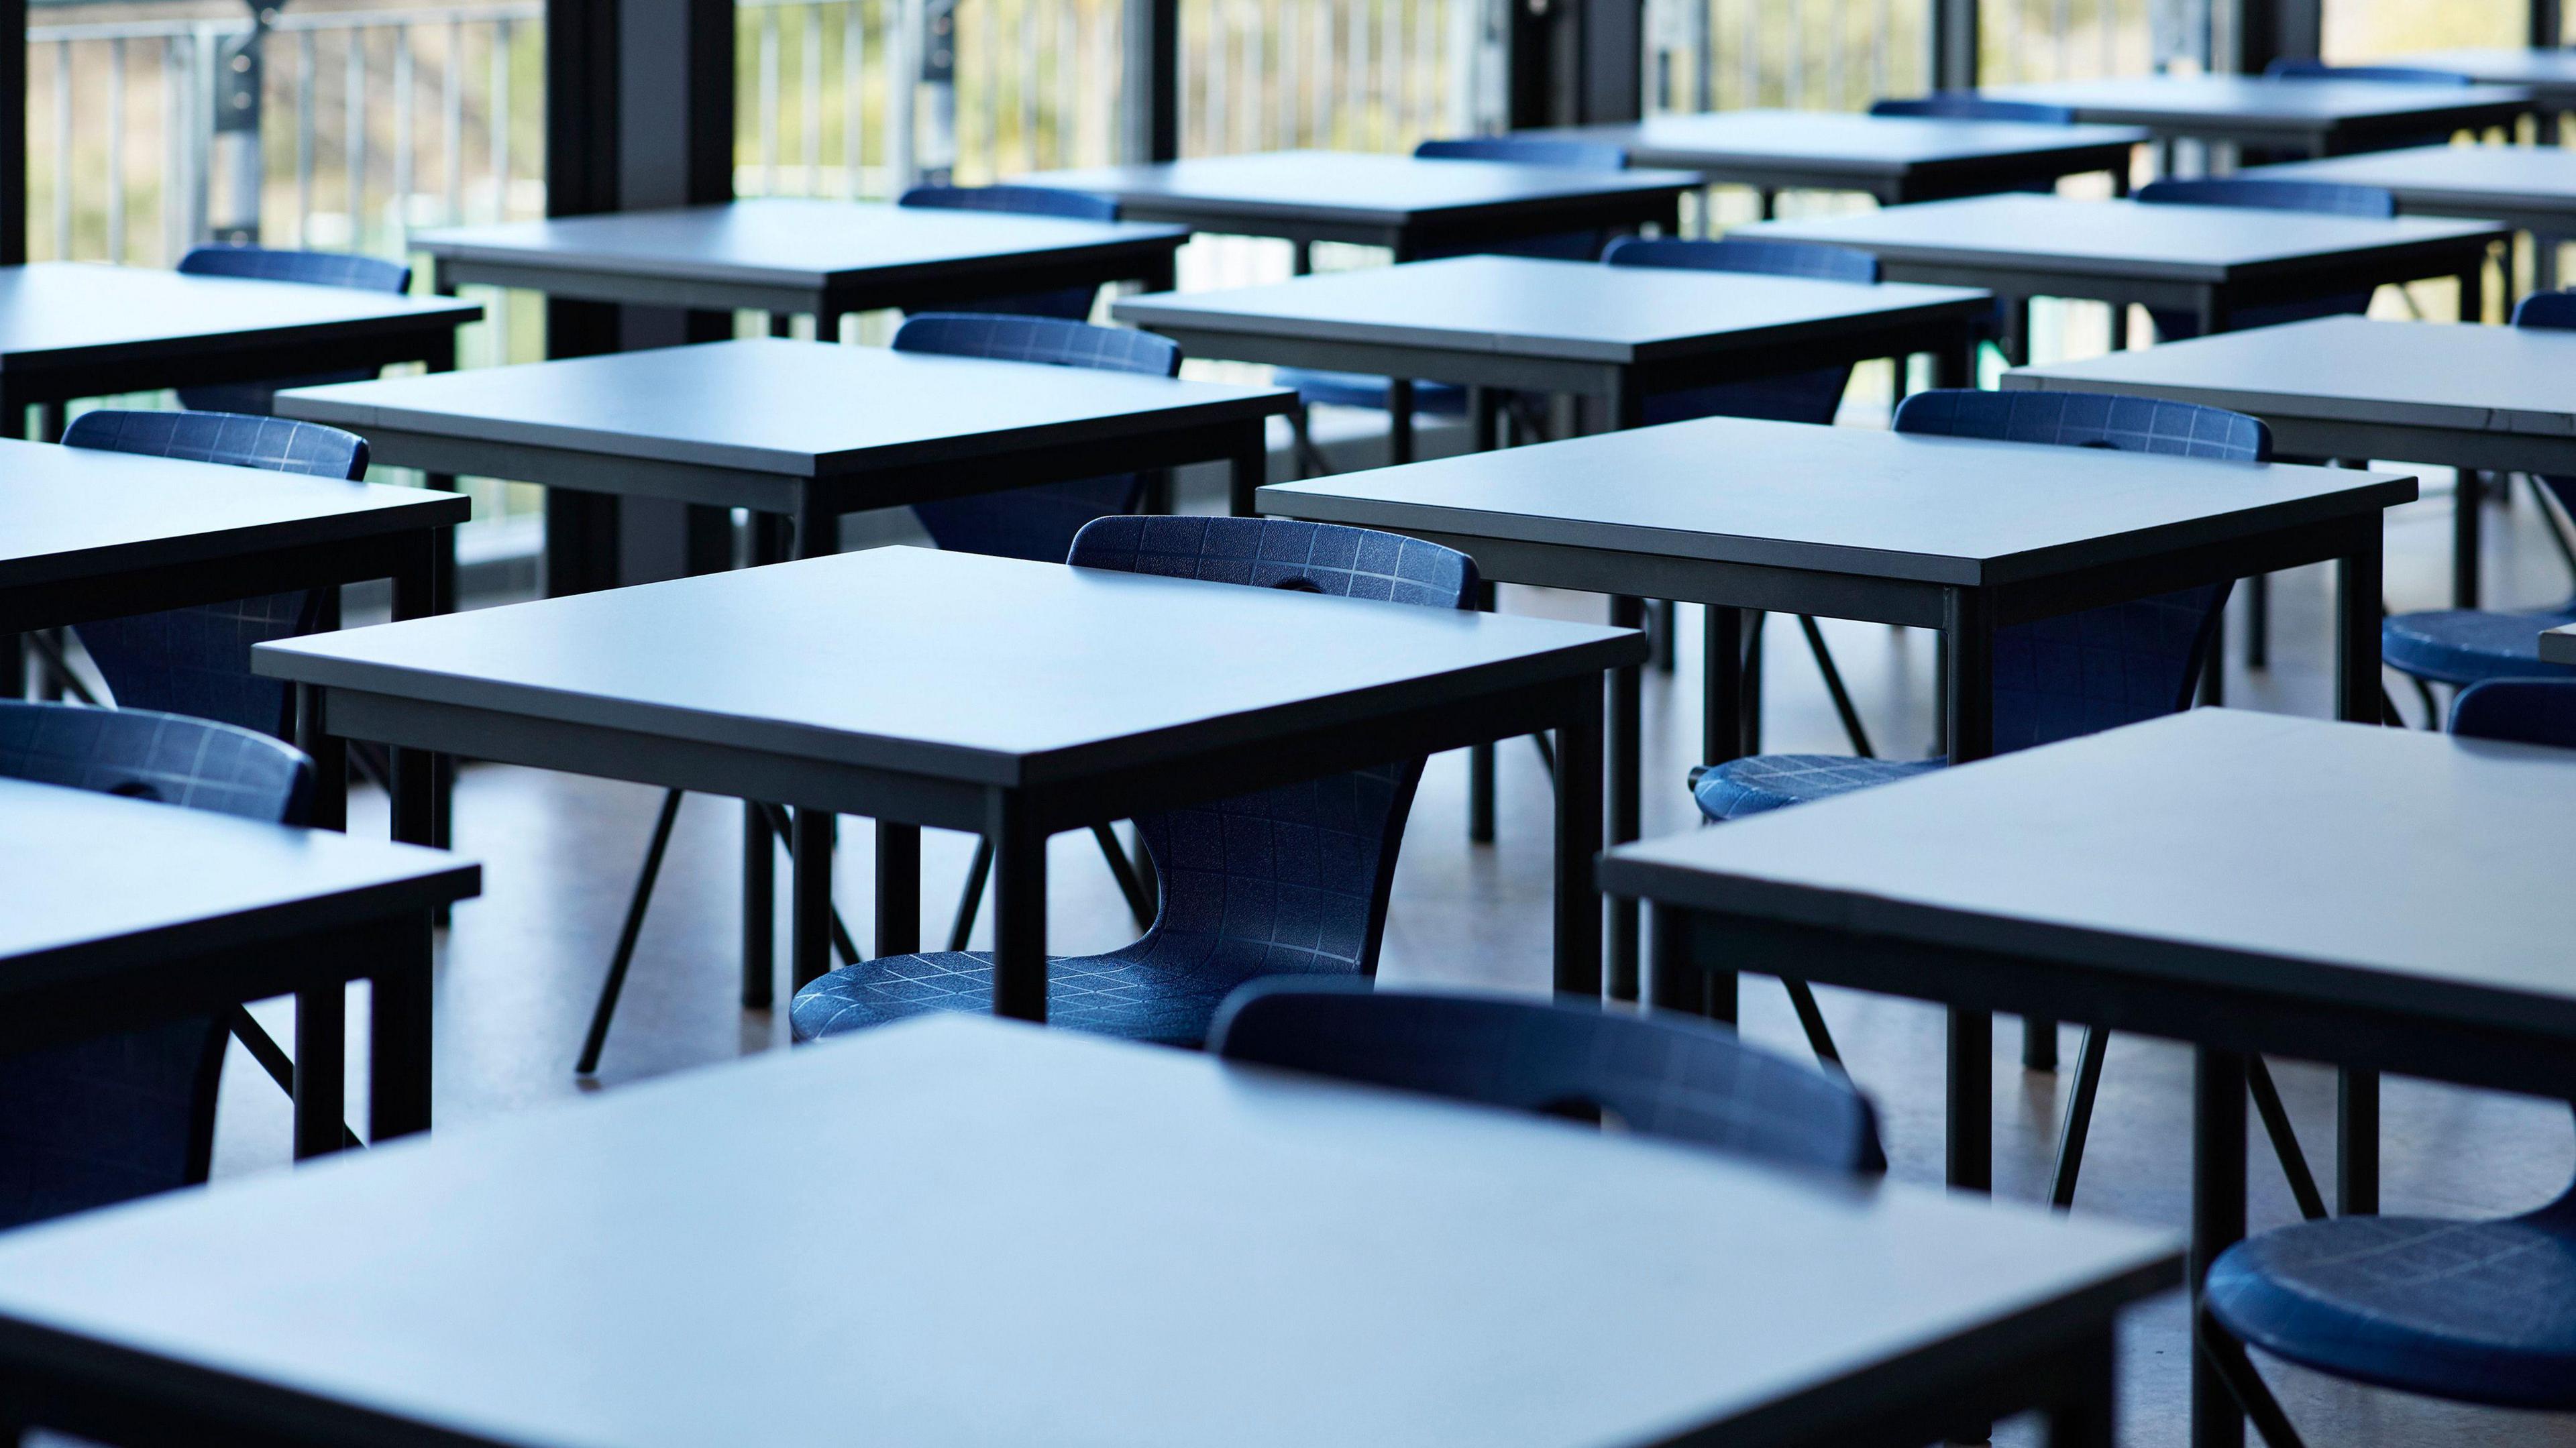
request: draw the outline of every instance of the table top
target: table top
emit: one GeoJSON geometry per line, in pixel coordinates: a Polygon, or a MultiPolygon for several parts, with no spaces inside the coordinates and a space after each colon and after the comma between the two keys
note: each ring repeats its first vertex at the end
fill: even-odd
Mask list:
{"type": "Polygon", "coordinates": [[[1620,849],[1605,858],[1604,885],[1614,893],[1832,929],[2239,988],[2274,989],[2361,1006],[2576,1036],[2576,977],[2566,954],[2576,915],[2557,842],[2576,813],[2576,751],[2229,710],[2199,709],[1711,829],[1620,849]]]}
{"type": "Polygon", "coordinates": [[[2417,494],[2413,479],[2345,470],[2229,462],[1728,418],[1710,418],[1266,487],[1257,494],[1262,511],[1352,524],[1951,584],[2000,585],[2407,501],[2417,494]]]}
{"type": "Polygon", "coordinates": [[[2180,123],[2319,126],[2425,117],[2430,124],[2453,112],[2518,108],[2529,102],[2529,92],[2516,87],[2421,85],[2373,81],[2279,80],[2227,74],[2149,75],[2017,84],[1986,89],[1992,97],[2070,106],[2083,121],[2154,126],[2180,123]]]}
{"type": "Polygon", "coordinates": [[[305,682],[982,784],[1034,784],[1145,764],[1198,749],[1299,733],[1482,692],[1575,677],[1643,658],[1642,639],[1631,631],[909,548],[888,548],[260,644],[255,670],[305,682]]]}
{"type": "Polygon", "coordinates": [[[1185,208],[1196,215],[1399,227],[1419,222],[1552,203],[1675,194],[1698,185],[1697,177],[1679,172],[1632,170],[1619,172],[1474,160],[1421,159],[1400,155],[1297,150],[1045,172],[1013,178],[1015,183],[1114,196],[1125,206],[1154,211],[1185,208]]]}
{"type": "Polygon", "coordinates": [[[2051,125],[2018,122],[1760,109],[1655,116],[1636,123],[1544,129],[1523,134],[1596,140],[1621,145],[1636,162],[1687,169],[1711,165],[1772,163],[1829,166],[1860,174],[1897,176],[1919,167],[1943,163],[2034,158],[2143,143],[2148,135],[2136,127],[2051,125]]]}
{"type": "Polygon", "coordinates": [[[2132,393],[2201,402],[2262,416],[2576,438],[2576,398],[2564,381],[2576,365],[2576,331],[2393,321],[2339,316],[2228,333],[2079,361],[2016,369],[2004,377],[2005,388],[2132,393]]]}
{"type": "Polygon", "coordinates": [[[2460,146],[2445,144],[2373,152],[2254,168],[2239,173],[2250,178],[2336,182],[2386,188],[2396,194],[2400,205],[2412,210],[2453,209],[2450,214],[2476,216],[2493,210],[2576,209],[2576,154],[2557,146],[2460,146]]]}
{"type": "Polygon", "coordinates": [[[1187,233],[1167,226],[800,198],[759,198],[709,206],[625,212],[414,232],[410,244],[440,259],[687,280],[823,288],[859,275],[966,272],[1026,259],[1033,254],[1068,255],[1091,250],[1179,244],[1187,233]]]}
{"type": "Polygon", "coordinates": [[[270,549],[328,543],[464,522],[472,509],[464,496],[107,451],[0,439],[0,566],[0,586],[25,586],[158,568],[270,549]]]}
{"type": "Polygon", "coordinates": [[[2523,47],[2470,47],[2391,56],[2383,63],[2463,73],[2478,81],[2541,88],[2565,88],[2576,84],[2576,50],[2523,47]]]}
{"type": "Polygon", "coordinates": [[[316,928],[390,918],[479,894],[479,866],[449,853],[243,819],[207,811],[0,777],[0,970],[0,996],[136,961],[218,950],[316,928]]]}
{"type": "Polygon", "coordinates": [[[1988,294],[1969,289],[1891,283],[1878,285],[1498,256],[1478,255],[1309,275],[1274,285],[1211,292],[1167,293],[1125,298],[1113,304],[1114,316],[1150,330],[1167,328],[1628,364],[1966,316],[1988,307],[1988,294]]]}
{"type": "Polygon", "coordinates": [[[2576,623],[2547,630],[2541,634],[2538,647],[2539,656],[2546,661],[2568,665],[2576,665],[2576,623]]]}
{"type": "Polygon", "coordinates": [[[358,335],[447,330],[482,317],[481,306],[446,298],[414,297],[346,288],[255,279],[191,275],[151,268],[50,262],[0,268],[0,373],[16,367],[180,357],[235,350],[247,343],[274,346],[302,339],[331,340],[358,335]]]}
{"type": "Polygon", "coordinates": [[[938,462],[1134,433],[1140,425],[1175,427],[1279,414],[1294,404],[1292,392],[1105,371],[761,337],[282,392],[278,413],[367,433],[377,428],[810,478],[866,468],[938,462]]]}
{"type": "Polygon", "coordinates": [[[1733,235],[1827,242],[1866,249],[1889,261],[2012,267],[2200,282],[2220,282],[2433,244],[2491,242],[2507,235],[2495,223],[2419,217],[2384,219],[2258,209],[2006,194],[1924,203],[1830,216],[1769,221],[1735,229],[1733,235]]]}
{"type": "Polygon", "coordinates": [[[2179,1282],[2178,1242],[2137,1226],[1780,1169],[1573,1125],[1001,1022],[950,1017],[714,1067],[339,1160],[10,1234],[0,1249],[0,1364],[78,1338],[81,1375],[183,1401],[230,1399],[244,1424],[338,1416],[371,1441],[647,1448],[747,1441],[787,1448],[870,1440],[923,1443],[1577,1445],[1668,1442],[1704,1431],[1759,1445],[1813,1436],[1980,1357],[2103,1327],[2117,1308],[2179,1282]]]}

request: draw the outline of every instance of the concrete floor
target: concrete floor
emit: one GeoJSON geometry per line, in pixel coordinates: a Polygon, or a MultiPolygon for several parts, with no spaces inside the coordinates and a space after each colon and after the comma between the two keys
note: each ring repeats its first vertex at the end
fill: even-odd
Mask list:
{"type": "MultiPolygon", "coordinates": [[[[437,1110],[442,1130],[467,1130],[479,1119],[783,1044],[784,1018],[737,1008],[736,811],[726,802],[693,798],[682,819],[599,1080],[576,1081],[571,1064],[659,798],[651,789],[478,765],[463,772],[455,847],[485,863],[485,895],[459,909],[442,949],[438,989],[437,1110]]],[[[1533,751],[1518,744],[1503,751],[1501,842],[1473,849],[1464,840],[1464,756],[1432,760],[1413,814],[1395,887],[1382,973],[1389,982],[1453,982],[1538,991],[1547,979],[1548,801],[1533,751]]],[[[2393,1080],[2385,1090],[2387,1210],[2483,1216],[2534,1206],[2568,1182],[2573,1155],[2566,1106],[2393,1080]]],[[[2187,1219],[2188,1055],[2171,1044],[2123,1037],[2110,1053],[2078,1208],[2181,1229],[2187,1219]]],[[[1936,1011],[1908,1003],[1825,990],[1824,1006],[1859,1083],[1879,1101],[1895,1176],[1929,1184],[1940,1180],[1941,1033],[1936,1011]]],[[[2270,1365],[2311,1443],[2386,1445],[2576,1441],[2576,1421],[2456,1408],[2338,1386],[2270,1365]]],[[[1866,625],[1825,625],[1883,754],[1928,747],[1931,638],[1866,625]]],[[[2276,578],[2274,666],[2258,675],[2231,665],[2231,703],[2310,715],[2326,713],[2330,662],[2323,569],[2276,578]]],[[[2124,1335],[2122,1441],[2141,1445],[2183,1443],[2187,1355],[2178,1295],[2136,1312],[2124,1335]]],[[[2043,1194],[2063,1077],[2019,1068],[2017,1030],[1999,1028],[1995,1125],[1998,1194],[2026,1202],[2043,1194]]],[[[1648,679],[1646,833],[1690,829],[1697,817],[1681,783],[1697,728],[1695,610],[1685,610],[1681,676],[1648,679]]],[[[1134,931],[1087,837],[1062,836],[1052,871],[1052,943],[1068,952],[1122,944],[1134,931]]],[[[2389,595],[2397,608],[2437,606],[2447,595],[2448,475],[2432,474],[2426,500],[2391,515],[2389,595]]],[[[219,1175],[277,1168],[288,1156],[285,1101],[236,1051],[228,1069],[218,1152],[219,1175]]],[[[2489,600],[2537,606],[2564,598],[2569,582],[2526,497],[2490,520],[2489,600]]],[[[1842,739],[1795,631],[1774,633],[1766,743],[1775,750],[1835,750],[1842,739]]],[[[2331,1076],[2291,1063],[2279,1078],[2321,1175],[2330,1170],[2331,1076]]],[[[971,842],[959,835],[925,841],[925,933],[947,920],[971,842]]],[[[1781,991],[1751,978],[1743,990],[1745,1033],[1793,1054],[1804,1049],[1781,991]]],[[[863,933],[870,911],[869,831],[852,826],[839,862],[838,905],[863,933]]],[[[2255,1130],[2253,1222],[2259,1229],[2296,1215],[2255,1130]]],[[[1506,609],[1597,619],[1598,599],[1506,588],[1506,609]]],[[[361,798],[352,828],[382,831],[382,800],[361,798]]],[[[283,1036],[292,1007],[262,1007],[283,1036]]],[[[2005,1424],[1998,1441],[2028,1441],[2027,1429],[2005,1424]]]]}

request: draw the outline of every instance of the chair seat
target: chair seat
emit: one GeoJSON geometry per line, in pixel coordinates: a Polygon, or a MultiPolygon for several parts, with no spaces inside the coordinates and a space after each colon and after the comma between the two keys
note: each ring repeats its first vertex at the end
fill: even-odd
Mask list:
{"type": "Polygon", "coordinates": [[[2517,613],[2476,610],[2444,610],[2400,614],[2382,621],[2382,659],[2391,667],[2412,676],[2446,684],[2467,685],[2491,679],[2576,675],[2576,669],[2538,659],[2537,640],[2540,632],[2576,620],[2576,609],[2544,613],[2517,613]]]}
{"type": "Polygon", "coordinates": [[[1691,782],[1694,797],[1707,818],[1720,822],[1915,777],[1945,767],[1946,760],[1895,761],[1833,755],[1759,755],[1696,770],[1691,782]]]}
{"type": "MultiPolygon", "coordinates": [[[[1280,367],[1273,372],[1275,385],[1296,390],[1301,403],[1381,410],[1387,407],[1388,379],[1383,376],[1280,367]]],[[[1416,415],[1463,416],[1467,409],[1466,389],[1451,384],[1435,382],[1416,382],[1414,389],[1416,415]]]]}
{"type": "MultiPolygon", "coordinates": [[[[1246,942],[1190,941],[1165,932],[1112,955],[1049,958],[1048,1017],[1050,1025],[1130,1040],[1191,1047],[1203,1046],[1218,1006],[1238,986],[1258,976],[1329,973],[1302,967],[1314,956],[1259,948],[1246,942]]],[[[827,974],[797,992],[791,1006],[792,1035],[800,1043],[937,1012],[990,1013],[992,957],[987,952],[935,952],[874,958],[827,974]]]]}
{"type": "Polygon", "coordinates": [[[2353,1217],[2306,1223],[2262,1234],[2228,1249],[2213,1265],[2204,1298],[2217,1321],[2241,1339],[2281,1358],[2349,1379],[2458,1401],[2542,1409],[2576,1409],[2576,1213],[2564,1201],[2545,1211],[2516,1219],[2478,1221],[2353,1217]]]}

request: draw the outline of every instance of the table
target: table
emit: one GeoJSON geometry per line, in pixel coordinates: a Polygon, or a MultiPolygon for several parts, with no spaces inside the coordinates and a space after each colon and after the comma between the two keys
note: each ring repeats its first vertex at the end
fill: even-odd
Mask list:
{"type": "Polygon", "coordinates": [[[81,263],[39,263],[0,268],[0,425],[15,433],[23,408],[103,395],[190,386],[249,382],[418,361],[440,371],[454,365],[454,328],[482,317],[477,305],[344,288],[81,263]]]}
{"type": "Polygon", "coordinates": [[[1986,294],[1952,287],[1880,285],[1481,255],[1300,277],[1282,284],[1225,291],[1124,297],[1112,306],[1115,317],[1176,339],[1190,355],[1382,375],[1399,379],[1390,409],[1396,462],[1411,460],[1410,391],[1413,379],[1603,398],[1613,427],[1634,426],[1652,392],[1919,352],[1933,352],[1952,375],[1965,377],[1972,328],[1992,307],[1986,294]]]}
{"type": "MultiPolygon", "coordinates": [[[[1600,839],[1601,674],[1645,658],[1643,636],[1629,631],[893,547],[259,646],[257,670],[304,685],[328,732],[408,747],[796,806],[791,958],[798,988],[828,967],[832,817],[843,812],[877,819],[876,954],[918,949],[919,826],[977,831],[995,846],[995,1013],[1045,1018],[1045,840],[1053,833],[1387,761],[1553,728],[1558,730],[1556,969],[1560,989],[1599,993],[1601,913],[1590,865],[1600,839]]],[[[416,839],[420,821],[397,810],[396,837],[416,839]]]]}
{"type": "Polygon", "coordinates": [[[2441,133],[2511,125],[2531,108],[2532,92],[2516,87],[2415,85],[2373,81],[2275,80],[2238,75],[2208,74],[2189,76],[2137,76],[2010,85],[1986,90],[1992,97],[2070,107],[2080,122],[2144,126],[2163,139],[2190,138],[2323,156],[2441,133]]]}
{"type": "Polygon", "coordinates": [[[1597,141],[1620,146],[1635,164],[1696,172],[1704,183],[1746,185],[1762,191],[1766,216],[1774,193],[1786,190],[1857,191],[1890,205],[2052,184],[2066,175],[2109,172],[2115,194],[2126,194],[2131,153],[2149,134],[2136,127],[2064,126],[2015,122],[1755,109],[1699,114],[1658,115],[1636,123],[1555,128],[1521,134],[1597,141]]]}
{"type": "MultiPolygon", "coordinates": [[[[2331,317],[2008,372],[2004,388],[2152,395],[2224,407],[2261,417],[2272,428],[2278,451],[2291,456],[2350,459],[2389,458],[2458,468],[2576,473],[2576,401],[2559,382],[2576,366],[2576,332],[2370,320],[2358,317],[2331,317]]],[[[2454,606],[2476,607],[2480,592],[2478,484],[2465,478],[2454,511],[2454,606]]]]}
{"type": "MultiPolygon", "coordinates": [[[[2561,111],[2576,107],[2576,54],[2568,50],[2527,47],[2474,47],[2405,54],[2389,58],[2385,63],[2448,71],[2467,75],[2478,81],[2524,88],[2532,92],[2535,102],[2546,111],[2561,111]]],[[[2543,123],[2543,137],[2554,134],[2554,125],[2543,123]]]]}
{"type": "Polygon", "coordinates": [[[738,309],[817,315],[819,335],[835,335],[842,314],[887,307],[921,310],[1003,294],[1140,279],[1150,286],[1169,286],[1173,254],[1187,236],[1175,227],[795,198],[762,198],[708,206],[613,213],[415,232],[410,245],[432,256],[440,290],[474,284],[535,289],[563,299],[717,310],[738,309]]]}
{"type": "MultiPolygon", "coordinates": [[[[2408,217],[2377,219],[2240,208],[2000,194],[1836,216],[1759,223],[1730,233],[1749,237],[1828,242],[1878,254],[1888,279],[1982,287],[2019,304],[2034,295],[2085,299],[2190,313],[2202,334],[2227,330],[2231,314],[2248,308],[2442,276],[2458,278],[2464,318],[2482,315],[2486,249],[2511,235],[2491,222],[2408,217]]],[[[2026,350],[2018,337],[2008,340],[2007,356],[2023,361],[2026,350]]]]}
{"type": "MultiPolygon", "coordinates": [[[[0,670],[8,669],[18,635],[105,618],[388,578],[396,619],[429,614],[437,561],[446,556],[447,530],[469,518],[471,502],[462,496],[115,452],[0,440],[0,639],[9,643],[0,670]]],[[[337,829],[345,818],[345,751],[299,719],[298,741],[317,763],[316,823],[337,829]]],[[[396,792],[424,809],[433,783],[424,762],[399,751],[394,758],[396,792]]],[[[336,597],[327,605],[326,622],[336,627],[336,597]]]]}
{"type": "MultiPolygon", "coordinates": [[[[2338,561],[2337,696],[2343,717],[2378,720],[2381,509],[2415,497],[2414,480],[2342,470],[2248,464],[1725,418],[1713,418],[1267,487],[1258,494],[1262,511],[1408,533],[1469,552],[1489,580],[1710,604],[1702,752],[1709,763],[1742,753],[1742,608],[1938,628],[1948,637],[1945,736],[1952,757],[1970,761],[1991,753],[1992,633],[2009,624],[2303,562],[2338,561]]],[[[1641,723],[1637,674],[1613,675],[1609,746],[1612,843],[1637,837],[1641,723]]],[[[1638,935],[1633,907],[1612,910],[1612,987],[1634,997],[1638,935]]]]}
{"type": "Polygon", "coordinates": [[[1397,155],[1298,150],[1034,173],[1014,178],[1014,183],[1112,196],[1127,217],[1181,224],[1197,231],[1279,238],[1295,243],[1301,273],[1313,242],[1333,241],[1390,247],[1398,260],[1576,230],[1630,230],[1650,223],[1676,234],[1679,196],[1698,184],[1696,177],[1678,172],[1597,170],[1463,159],[1421,159],[1397,155]]]}
{"type": "Polygon", "coordinates": [[[480,893],[479,866],[444,853],[0,777],[0,1053],[15,1054],[218,1012],[244,1002],[292,992],[297,996],[294,1146],[298,1157],[337,1151],[343,1143],[345,984],[355,978],[371,980],[370,1137],[380,1141],[430,1127],[432,911],[480,893]]]}
{"type": "Polygon", "coordinates": [[[1266,466],[1265,421],[1294,407],[1293,392],[1089,369],[754,338],[290,391],[279,395],[279,415],[338,425],[367,437],[378,461],[583,490],[749,510],[795,521],[797,554],[833,552],[841,514],[1060,480],[1218,460],[1231,465],[1234,492],[1246,505],[1266,466]]]}
{"type": "MultiPolygon", "coordinates": [[[[1656,991],[1705,970],[1724,1012],[1733,970],[1773,972],[1943,1003],[1959,1015],[2021,1010],[2196,1044],[2192,1280],[2245,1229],[2245,1057],[2264,1051],[2346,1067],[2337,1178],[2344,1211],[2377,1209],[2377,1070],[2565,1098],[2576,1039],[2576,980],[2564,966],[2576,913],[2553,842],[2576,814],[2576,752],[2429,733],[2206,708],[1612,853],[1602,867],[1607,889],[1654,903],[1656,991]]],[[[1950,1169],[1983,1173],[1991,1081],[1984,1045],[1950,1052],[1950,1169]]],[[[2194,1360],[2194,1442],[2202,1448],[2241,1442],[2241,1421],[2223,1387],[2194,1360]]]]}
{"type": "Polygon", "coordinates": [[[2568,625],[2548,630],[2541,634],[2538,647],[2539,657],[2548,662],[2566,665],[2576,665],[2576,625],[2568,625]]]}
{"type": "MultiPolygon", "coordinates": [[[[2458,146],[2442,144],[2253,168],[2241,174],[2251,178],[2324,181],[2380,187],[2393,193],[2401,212],[2492,219],[2533,236],[2535,290],[2551,290],[2556,284],[2556,248],[2561,241],[2576,234],[2576,155],[2556,146],[2458,146]]],[[[2505,271],[2509,291],[2512,272],[2505,271]]]]}
{"type": "Polygon", "coordinates": [[[0,1384],[66,1427],[131,1422],[202,1442],[307,1433],[389,1445],[839,1445],[853,1433],[908,1443],[1367,1444],[1580,1448],[1704,1437],[1759,1447],[1932,1439],[1972,1414],[2040,1408],[2060,1445],[2110,1444],[2113,1315],[2179,1281],[2178,1242],[2138,1227],[1968,1202],[1893,1184],[1856,1185],[1530,1117],[1010,1024],[952,1018],[911,1022],[528,1113],[325,1173],[276,1175],[11,1238],[0,1249],[0,1384]]]}

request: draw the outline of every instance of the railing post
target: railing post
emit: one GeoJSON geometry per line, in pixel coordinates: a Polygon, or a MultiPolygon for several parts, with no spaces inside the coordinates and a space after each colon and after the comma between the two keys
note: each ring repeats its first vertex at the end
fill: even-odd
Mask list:
{"type": "Polygon", "coordinates": [[[261,137],[265,39],[276,12],[264,3],[252,4],[250,29],[209,45],[216,55],[211,87],[211,150],[206,163],[209,176],[220,167],[224,180],[220,201],[209,200],[208,232],[216,239],[235,244],[254,244],[260,239],[263,168],[261,137]]]}
{"type": "Polygon", "coordinates": [[[1973,90],[1978,83],[1980,37],[1978,0],[1931,0],[1930,28],[1932,89],[1941,90],[1973,90]]]}
{"type": "Polygon", "coordinates": [[[1179,0],[1123,0],[1124,40],[1120,159],[1127,162],[1154,162],[1176,159],[1179,154],[1179,0]]]}
{"type": "Polygon", "coordinates": [[[2528,43],[2535,48],[2558,48],[2563,42],[2563,8],[2560,0],[2530,0],[2528,11],[2529,30],[2528,43]]]}
{"type": "Polygon", "coordinates": [[[914,157],[920,180],[942,185],[952,178],[958,151],[956,135],[957,101],[956,73],[957,29],[956,0],[915,0],[921,25],[918,43],[920,60],[918,105],[923,108],[914,157]]]}

